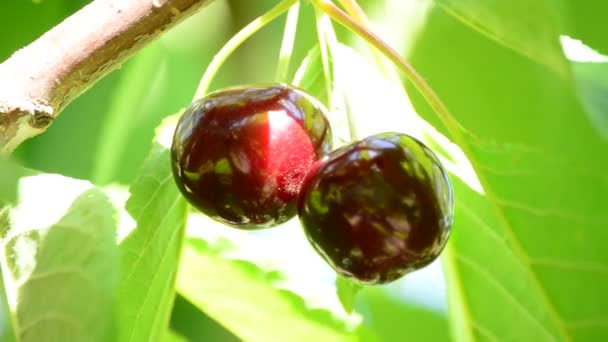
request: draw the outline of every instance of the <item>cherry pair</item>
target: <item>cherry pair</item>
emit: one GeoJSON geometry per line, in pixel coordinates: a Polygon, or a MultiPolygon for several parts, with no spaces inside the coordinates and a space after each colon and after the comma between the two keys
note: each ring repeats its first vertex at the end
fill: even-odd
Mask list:
{"type": "Polygon", "coordinates": [[[179,189],[194,207],[219,222],[239,229],[257,229],[275,226],[288,220],[297,214],[309,240],[318,253],[340,274],[366,284],[376,284],[390,282],[426,265],[437,257],[447,241],[452,224],[453,200],[451,187],[446,173],[432,151],[412,137],[397,133],[377,134],[331,152],[331,129],[322,104],[301,89],[282,84],[230,88],[215,92],[193,103],[183,114],[177,126],[172,147],[172,168],[179,189]]]}

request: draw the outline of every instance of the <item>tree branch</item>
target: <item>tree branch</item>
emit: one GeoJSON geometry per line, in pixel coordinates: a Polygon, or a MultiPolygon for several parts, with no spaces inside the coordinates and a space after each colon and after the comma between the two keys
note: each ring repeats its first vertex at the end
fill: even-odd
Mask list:
{"type": "Polygon", "coordinates": [[[52,29],[28,46],[20,50],[0,65],[0,154],[7,154],[13,151],[21,142],[42,132],[48,127],[65,106],[163,32],[201,7],[214,0],[95,0],[52,29]]]}

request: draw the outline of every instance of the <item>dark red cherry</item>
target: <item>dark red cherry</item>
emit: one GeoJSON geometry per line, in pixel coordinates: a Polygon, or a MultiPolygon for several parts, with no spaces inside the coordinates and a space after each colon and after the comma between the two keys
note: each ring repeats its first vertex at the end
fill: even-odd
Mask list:
{"type": "Polygon", "coordinates": [[[193,103],[184,113],[177,125],[172,146],[172,166],[175,180],[181,191],[193,206],[210,217],[225,224],[242,229],[254,229],[270,227],[284,222],[296,215],[296,202],[302,181],[314,161],[331,150],[331,134],[324,107],[304,91],[287,85],[277,84],[237,87],[217,91],[193,103]]]}
{"type": "Polygon", "coordinates": [[[372,136],[338,149],[316,163],[304,181],[298,202],[298,213],[307,237],[317,251],[339,274],[365,284],[377,284],[391,282],[414,270],[421,268],[436,259],[448,240],[453,220],[453,196],[448,176],[434,153],[419,141],[407,135],[396,133],[385,133],[372,136]]]}

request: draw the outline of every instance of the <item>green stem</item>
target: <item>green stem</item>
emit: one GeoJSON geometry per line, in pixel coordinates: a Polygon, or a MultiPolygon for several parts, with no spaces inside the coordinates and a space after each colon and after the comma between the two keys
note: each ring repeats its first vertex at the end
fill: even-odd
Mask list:
{"type": "Polygon", "coordinates": [[[277,82],[284,82],[288,79],[289,66],[293,52],[293,48],[296,35],[297,26],[299,15],[300,3],[299,1],[292,5],[288,12],[285,27],[283,39],[279,55],[276,78],[277,82]]]}
{"type": "MultiPolygon", "coordinates": [[[[321,52],[323,52],[323,46],[327,51],[327,63],[324,62],[324,70],[326,63],[328,66],[328,74],[332,75],[331,79],[325,82],[335,81],[336,75],[336,65],[333,63],[334,57],[329,56],[339,49],[337,36],[329,16],[317,8],[317,25],[320,37],[319,40],[324,39],[321,42],[321,52]]],[[[340,104],[344,106],[342,109],[346,112],[346,120],[348,124],[348,135],[351,141],[357,140],[359,138],[356,121],[347,98],[343,93],[341,88],[336,88],[333,83],[328,83],[327,87],[329,103],[332,110],[336,110],[336,94],[343,100],[340,104]]],[[[339,84],[343,85],[343,82],[336,82],[339,84]]]]}
{"type": "Polygon", "coordinates": [[[333,84],[333,79],[331,71],[332,70],[331,65],[329,54],[328,41],[325,25],[323,24],[324,20],[327,21],[327,15],[325,14],[317,8],[315,8],[316,25],[318,38],[324,77],[325,79],[326,89],[329,103],[331,108],[331,103],[333,84]]]}
{"type": "MultiPolygon", "coordinates": [[[[459,124],[439,97],[421,75],[391,47],[378,36],[356,21],[337,7],[329,0],[309,0],[321,9],[335,21],[344,26],[364,39],[369,43],[376,48],[400,69],[410,80],[440,118],[453,135],[462,138],[462,134],[459,124]]],[[[462,141],[460,138],[456,140],[462,141]]]]}
{"type": "Polygon", "coordinates": [[[338,0],[339,3],[345,8],[346,12],[354,18],[358,22],[366,27],[369,27],[369,21],[365,13],[360,6],[356,0],[338,0]]]}
{"type": "MultiPolygon", "coordinates": [[[[329,105],[332,111],[336,109],[336,91],[342,91],[334,86],[336,80],[336,76],[334,60],[332,53],[338,50],[338,40],[336,34],[329,16],[317,8],[315,8],[315,12],[317,20],[317,28],[319,39],[320,48],[323,66],[329,105]]],[[[342,99],[342,103],[345,107],[340,109],[345,110],[347,120],[350,140],[353,141],[358,138],[356,125],[356,121],[352,114],[347,98],[343,94],[339,94],[342,99]]]]}
{"type": "Polygon", "coordinates": [[[204,96],[207,92],[211,82],[221,67],[230,55],[245,41],[260,29],[287,11],[299,0],[284,0],[263,15],[255,19],[236,34],[220,49],[206,69],[197,89],[195,93],[194,100],[196,100],[204,96]]]}
{"type": "MultiPolygon", "coordinates": [[[[363,27],[366,28],[370,27],[370,22],[365,12],[361,7],[356,0],[337,0],[345,9],[348,14],[363,27]]],[[[384,74],[387,79],[396,83],[401,83],[400,76],[396,74],[395,70],[388,62],[380,51],[376,49],[372,49],[372,54],[380,71],[384,74]]]]}

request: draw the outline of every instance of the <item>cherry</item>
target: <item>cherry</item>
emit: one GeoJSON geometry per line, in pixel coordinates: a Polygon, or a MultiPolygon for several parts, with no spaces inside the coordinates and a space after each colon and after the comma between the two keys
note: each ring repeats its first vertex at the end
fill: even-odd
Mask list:
{"type": "Polygon", "coordinates": [[[172,167],[175,180],[182,193],[194,207],[215,220],[237,228],[248,229],[266,228],[282,223],[295,216],[297,198],[303,178],[316,160],[331,150],[331,133],[324,107],[304,91],[284,84],[245,86],[220,90],[192,103],[185,111],[177,125],[172,146],[172,167]]]}
{"type": "Polygon", "coordinates": [[[338,149],[317,162],[304,181],[298,202],[298,213],[307,238],[315,249],[339,274],[365,284],[379,284],[393,281],[414,270],[421,268],[436,259],[448,240],[453,220],[453,194],[447,174],[434,153],[419,141],[405,134],[393,133],[384,133],[369,137],[338,149]]]}

